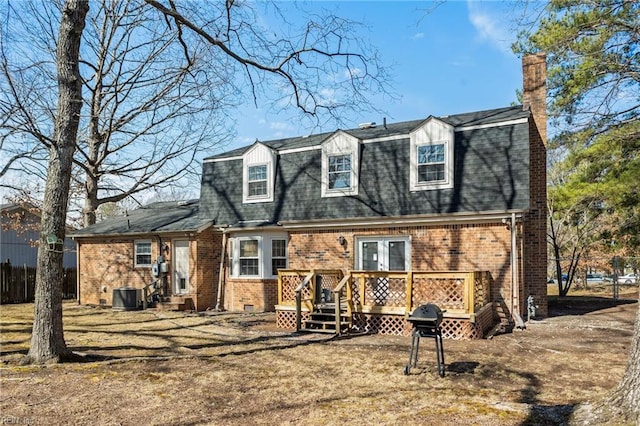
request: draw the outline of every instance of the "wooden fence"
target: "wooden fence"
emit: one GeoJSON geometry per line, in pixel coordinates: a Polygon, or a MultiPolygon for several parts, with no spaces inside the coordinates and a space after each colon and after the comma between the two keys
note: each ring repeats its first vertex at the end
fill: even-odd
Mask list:
{"type": "MultiPolygon", "coordinates": [[[[35,287],[36,267],[15,266],[8,262],[6,263],[0,263],[0,303],[4,304],[9,303],[24,303],[33,302],[35,297],[35,287]]],[[[62,293],[64,299],[72,299],[76,297],[76,282],[77,272],[76,268],[65,268],[64,272],[62,293]]]]}

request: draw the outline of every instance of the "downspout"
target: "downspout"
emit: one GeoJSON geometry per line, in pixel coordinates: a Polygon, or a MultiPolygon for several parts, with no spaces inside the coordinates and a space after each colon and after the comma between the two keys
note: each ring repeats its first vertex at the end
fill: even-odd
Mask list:
{"type": "Polygon", "coordinates": [[[80,245],[78,241],[76,239],[76,292],[77,304],[79,305],[81,304],[80,293],[80,245]]]}
{"type": "Polygon", "coordinates": [[[224,262],[226,255],[227,233],[225,228],[218,228],[222,233],[222,243],[219,268],[219,274],[217,294],[216,302],[215,311],[221,311],[220,303],[221,301],[223,289],[225,282],[225,277],[224,262]]]}
{"type": "Polygon", "coordinates": [[[520,287],[518,277],[518,260],[517,237],[516,217],[515,213],[512,213],[511,218],[511,224],[510,228],[511,234],[511,263],[512,299],[511,304],[512,314],[514,318],[516,327],[524,329],[525,327],[524,323],[520,314],[519,297],[520,287]]]}

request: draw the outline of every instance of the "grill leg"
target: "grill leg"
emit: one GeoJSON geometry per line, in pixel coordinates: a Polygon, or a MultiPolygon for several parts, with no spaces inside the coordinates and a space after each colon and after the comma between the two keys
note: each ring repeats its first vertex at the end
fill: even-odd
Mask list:
{"type": "Polygon", "coordinates": [[[435,339],[436,350],[437,360],[438,372],[440,377],[444,377],[445,373],[445,364],[443,344],[443,340],[441,331],[439,326],[434,337],[435,339]]]}
{"type": "Polygon", "coordinates": [[[413,356],[412,367],[416,367],[417,365],[419,349],[421,334],[417,331],[415,332],[414,333],[415,345],[415,349],[413,353],[413,356]]]}
{"type": "Polygon", "coordinates": [[[416,367],[417,363],[417,359],[419,346],[420,333],[416,330],[412,331],[412,336],[409,357],[408,362],[404,369],[404,375],[408,375],[411,367],[416,367]]]}

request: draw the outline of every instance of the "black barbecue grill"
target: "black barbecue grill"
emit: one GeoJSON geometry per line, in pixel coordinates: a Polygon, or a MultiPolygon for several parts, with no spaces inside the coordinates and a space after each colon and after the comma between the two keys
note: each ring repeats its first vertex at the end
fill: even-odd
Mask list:
{"type": "Polygon", "coordinates": [[[444,360],[444,354],[442,334],[440,326],[443,318],[443,312],[436,304],[425,304],[419,306],[411,313],[407,319],[413,326],[411,345],[408,364],[404,367],[404,374],[408,375],[411,367],[416,367],[417,363],[419,345],[420,337],[428,337],[435,339],[435,344],[438,372],[441,377],[444,377],[444,371],[445,367],[444,360]]]}

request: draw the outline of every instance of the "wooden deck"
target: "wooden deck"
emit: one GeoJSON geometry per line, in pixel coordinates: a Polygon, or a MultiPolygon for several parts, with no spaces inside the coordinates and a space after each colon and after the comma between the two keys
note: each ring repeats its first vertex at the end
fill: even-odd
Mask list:
{"type": "Polygon", "coordinates": [[[278,303],[276,307],[278,327],[289,329],[311,329],[310,324],[327,332],[341,333],[347,330],[386,334],[409,334],[412,326],[405,319],[417,306],[428,303],[434,303],[444,311],[444,319],[441,327],[446,338],[480,338],[495,323],[490,296],[490,273],[483,271],[454,271],[436,272],[414,271],[349,271],[316,269],[312,270],[280,270],[278,277],[278,303]],[[326,318],[327,303],[336,310],[332,318],[326,318]],[[333,319],[336,325],[329,325],[333,319]]]}

